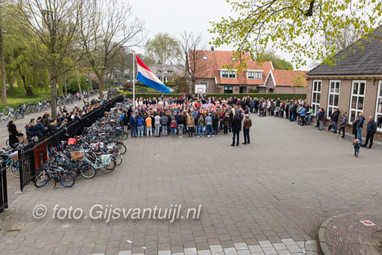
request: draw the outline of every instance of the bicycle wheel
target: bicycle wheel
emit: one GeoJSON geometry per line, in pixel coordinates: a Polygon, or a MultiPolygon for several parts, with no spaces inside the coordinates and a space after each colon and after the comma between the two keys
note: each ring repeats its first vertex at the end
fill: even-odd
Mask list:
{"type": "Polygon", "coordinates": [[[125,145],[123,143],[119,142],[118,141],[117,145],[119,152],[121,155],[125,154],[127,150],[125,145]]]}
{"type": "Polygon", "coordinates": [[[75,183],[75,179],[71,174],[67,173],[63,173],[63,174],[58,175],[59,182],[65,187],[72,187],[75,183]]]}
{"type": "Polygon", "coordinates": [[[14,175],[15,177],[19,177],[19,170],[18,163],[14,162],[15,163],[10,165],[10,170],[13,176],[14,175]]]}
{"type": "Polygon", "coordinates": [[[96,174],[97,172],[95,168],[89,164],[85,164],[87,165],[83,165],[80,169],[80,173],[85,179],[89,179],[93,178],[96,174]]]}
{"type": "Polygon", "coordinates": [[[119,139],[122,140],[126,140],[128,137],[128,133],[123,132],[120,136],[119,139]]]}
{"type": "Polygon", "coordinates": [[[111,162],[107,165],[102,168],[101,169],[102,172],[105,173],[109,173],[113,171],[115,169],[116,165],[116,161],[113,159],[111,159],[111,162]]]}
{"type": "Polygon", "coordinates": [[[50,179],[51,178],[49,174],[45,173],[45,171],[41,171],[34,180],[34,185],[38,188],[42,187],[47,184],[50,179]]]}
{"type": "Polygon", "coordinates": [[[117,166],[121,165],[123,160],[123,156],[119,153],[117,154],[116,154],[114,158],[116,162],[116,166],[117,166]]]}

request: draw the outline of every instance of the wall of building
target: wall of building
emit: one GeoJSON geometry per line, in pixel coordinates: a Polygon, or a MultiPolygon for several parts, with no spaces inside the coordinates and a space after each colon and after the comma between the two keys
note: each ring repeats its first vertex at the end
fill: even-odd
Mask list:
{"type": "MultiPolygon", "coordinates": [[[[362,136],[366,138],[366,128],[369,116],[375,116],[376,106],[376,102],[378,86],[378,81],[373,82],[372,80],[360,79],[358,81],[366,81],[365,101],[364,102],[363,116],[365,117],[365,123],[362,132],[362,136]]],[[[340,86],[339,105],[339,109],[341,113],[348,112],[348,118],[350,118],[350,108],[352,88],[353,80],[340,80],[340,86]]],[[[321,79],[322,83],[321,96],[320,107],[325,109],[325,118],[327,118],[328,105],[328,98],[330,79],[321,79]]],[[[312,88],[313,80],[308,80],[307,96],[307,100],[309,104],[311,104],[312,96],[312,88]]],[[[375,135],[374,139],[378,141],[382,141],[382,132],[378,131],[375,135]]],[[[352,126],[348,123],[346,130],[347,133],[352,133],[352,126]]],[[[326,127],[329,124],[329,120],[326,119],[325,123],[326,127]]]]}
{"type": "Polygon", "coordinates": [[[275,87],[273,81],[273,80],[270,76],[265,85],[266,86],[265,91],[265,92],[269,92],[271,90],[269,89],[274,89],[275,87]]]}

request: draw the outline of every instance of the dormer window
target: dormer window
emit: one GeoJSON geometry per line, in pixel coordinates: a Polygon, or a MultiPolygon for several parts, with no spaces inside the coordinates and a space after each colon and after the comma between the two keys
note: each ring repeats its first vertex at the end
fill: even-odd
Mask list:
{"type": "Polygon", "coordinates": [[[247,78],[250,79],[262,79],[262,71],[247,71],[247,78]]]}
{"type": "Polygon", "coordinates": [[[236,77],[236,71],[221,70],[221,78],[224,79],[235,79],[236,77]]]}

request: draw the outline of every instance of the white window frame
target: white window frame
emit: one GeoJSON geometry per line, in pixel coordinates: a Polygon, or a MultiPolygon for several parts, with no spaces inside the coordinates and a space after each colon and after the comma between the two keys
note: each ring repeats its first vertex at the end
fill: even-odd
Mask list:
{"type": "Polygon", "coordinates": [[[351,93],[349,110],[349,114],[348,123],[351,124],[354,120],[351,119],[352,113],[352,112],[356,112],[355,117],[358,116],[359,113],[363,113],[365,104],[365,100],[366,88],[367,85],[366,80],[353,80],[352,83],[351,93]],[[364,93],[363,95],[359,94],[359,88],[358,86],[357,94],[353,94],[354,88],[354,84],[356,83],[360,84],[363,83],[365,84],[364,89],[364,93]],[[362,110],[356,109],[358,108],[358,101],[361,96],[363,99],[363,103],[362,110]],[[356,106],[357,108],[352,108],[353,101],[353,97],[356,96],[357,98],[356,106]]]}
{"type": "Polygon", "coordinates": [[[247,79],[258,79],[256,80],[262,79],[262,72],[264,71],[260,70],[248,70],[247,73],[247,79]],[[250,73],[254,75],[250,77],[249,73],[250,75],[250,73]]]}
{"type": "Polygon", "coordinates": [[[319,111],[320,107],[321,101],[322,84],[322,80],[313,80],[312,85],[312,93],[311,106],[313,109],[313,113],[315,117],[316,114],[318,109],[319,111]],[[314,102],[315,94],[319,94],[320,95],[320,99],[319,102],[314,102]],[[320,84],[320,88],[319,90],[315,90],[315,84],[316,82],[320,84]]]}
{"type": "Polygon", "coordinates": [[[237,77],[236,71],[234,70],[228,71],[230,70],[220,70],[220,74],[222,79],[236,79],[237,77]],[[228,77],[223,77],[223,72],[226,72],[228,77]],[[234,75],[234,77],[229,77],[232,75],[234,75]]]}
{"type": "Polygon", "coordinates": [[[332,112],[336,109],[340,108],[339,107],[340,89],[341,85],[341,81],[339,80],[330,80],[329,83],[328,97],[327,112],[327,118],[330,119],[330,117],[331,117],[329,113],[330,108],[332,108],[332,112]],[[333,83],[335,83],[333,84],[339,83],[339,85],[338,92],[335,91],[336,86],[335,88],[334,86],[334,92],[331,92],[331,87],[333,83]],[[335,96],[338,96],[338,106],[334,105],[334,101],[335,96]],[[330,97],[332,94],[333,96],[333,104],[331,104],[330,97]]]}
{"type": "Polygon", "coordinates": [[[223,93],[226,94],[232,94],[234,91],[234,87],[232,86],[225,86],[224,89],[223,93]],[[226,93],[226,90],[227,92],[229,87],[231,92],[232,91],[231,93],[226,93]]]}
{"type": "MultiPolygon", "coordinates": [[[[380,80],[379,83],[377,93],[376,107],[375,114],[375,119],[374,119],[378,126],[378,117],[379,115],[382,119],[382,108],[380,113],[379,111],[378,113],[378,101],[381,100],[382,100],[382,92],[380,95],[381,88],[382,90],[382,80],[380,80]]],[[[382,128],[377,127],[377,131],[382,131],[382,128]]]]}

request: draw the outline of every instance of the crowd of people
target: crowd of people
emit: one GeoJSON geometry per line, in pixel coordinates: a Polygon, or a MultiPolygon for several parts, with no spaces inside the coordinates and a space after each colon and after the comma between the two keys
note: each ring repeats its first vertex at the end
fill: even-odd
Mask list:
{"type": "MultiPolygon", "coordinates": [[[[121,121],[125,127],[131,126],[131,136],[136,137],[153,136],[157,137],[170,135],[173,137],[177,136],[182,139],[185,134],[189,137],[208,137],[215,136],[222,133],[223,135],[234,133],[233,144],[238,144],[238,134],[243,128],[244,138],[244,144],[250,143],[249,132],[251,125],[249,115],[251,113],[258,113],[260,117],[273,116],[287,119],[292,122],[297,122],[300,126],[311,125],[314,117],[316,121],[316,127],[320,130],[324,130],[325,112],[324,108],[318,108],[316,112],[304,99],[292,100],[287,100],[244,97],[241,100],[235,97],[223,98],[184,95],[177,98],[166,97],[152,98],[140,98],[136,100],[136,112],[131,109],[127,111],[121,110],[121,121]]],[[[377,128],[374,117],[370,116],[367,126],[367,131],[366,142],[362,144],[362,131],[364,124],[364,118],[361,112],[353,122],[353,135],[358,141],[361,147],[371,148],[373,143],[373,138],[377,128]]],[[[348,121],[348,116],[346,112],[341,113],[339,109],[335,109],[330,114],[328,128],[324,131],[329,132],[337,133],[341,139],[345,138],[345,131],[348,121]]]]}
{"type": "Polygon", "coordinates": [[[12,146],[25,138],[28,143],[36,142],[44,138],[45,136],[53,134],[70,124],[72,122],[80,119],[88,113],[99,106],[104,103],[108,99],[100,100],[94,98],[89,102],[84,102],[84,105],[82,107],[76,106],[71,110],[68,109],[67,106],[60,106],[58,109],[56,118],[51,118],[51,114],[47,111],[41,116],[36,119],[33,117],[25,127],[25,132],[20,131],[22,130],[17,129],[14,120],[11,120],[8,125],[9,139],[9,145],[12,146]]]}
{"type": "MultiPolygon", "coordinates": [[[[250,130],[252,123],[249,114],[255,113],[262,117],[271,116],[285,118],[302,126],[311,124],[314,116],[318,130],[324,130],[325,111],[322,107],[314,113],[314,109],[304,99],[294,100],[287,100],[244,97],[240,99],[234,97],[224,98],[210,97],[206,98],[202,95],[194,95],[189,94],[178,97],[138,98],[135,103],[135,112],[132,106],[128,109],[120,109],[120,121],[126,133],[130,127],[131,137],[156,137],[167,136],[183,138],[184,136],[193,137],[211,137],[221,135],[233,134],[231,146],[239,146],[239,133],[243,130],[244,144],[250,144],[250,130]]],[[[29,142],[38,140],[63,128],[71,122],[79,119],[104,101],[94,99],[90,103],[86,103],[82,108],[76,106],[69,112],[66,106],[60,107],[56,119],[51,119],[48,111],[42,116],[32,120],[25,127],[25,133],[29,142]]],[[[373,144],[373,138],[378,126],[371,115],[367,124],[367,131],[366,142],[362,144],[362,131],[365,120],[361,112],[353,123],[353,127],[355,155],[358,155],[356,147],[366,147],[370,149],[373,144]]],[[[340,138],[345,138],[345,131],[348,121],[347,112],[341,113],[339,109],[334,109],[330,116],[330,121],[326,132],[338,133],[340,138]]],[[[10,144],[18,143],[17,137],[23,133],[16,129],[13,121],[9,123],[10,144]]]]}
{"type": "Polygon", "coordinates": [[[151,137],[169,136],[182,138],[186,135],[189,137],[205,137],[209,138],[214,136],[233,134],[233,139],[232,146],[239,146],[239,134],[243,129],[244,135],[244,140],[243,144],[250,144],[249,130],[252,124],[249,114],[254,111],[251,107],[252,98],[247,97],[241,100],[235,97],[226,99],[211,97],[206,99],[201,95],[195,96],[189,95],[185,95],[178,98],[172,98],[162,97],[156,98],[138,99],[136,103],[136,108],[135,113],[131,108],[126,111],[120,108],[121,116],[121,122],[126,130],[128,125],[131,130],[131,137],[142,137],[146,136],[151,137]]]}

